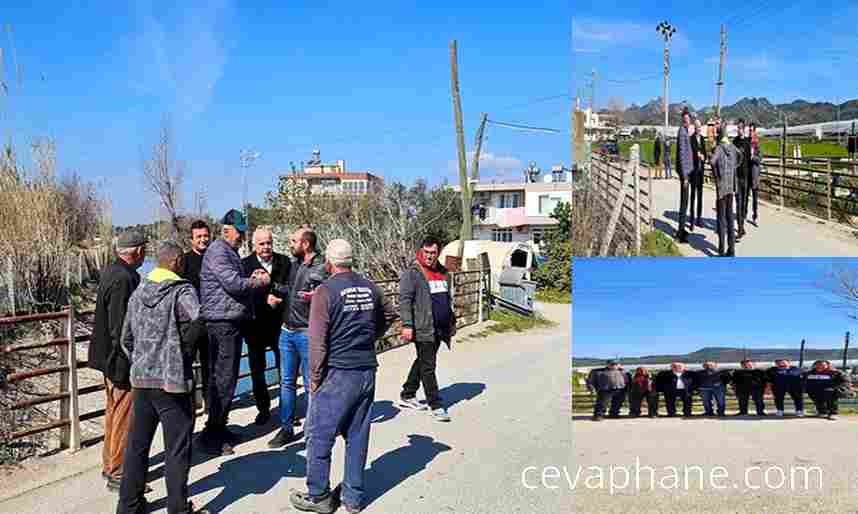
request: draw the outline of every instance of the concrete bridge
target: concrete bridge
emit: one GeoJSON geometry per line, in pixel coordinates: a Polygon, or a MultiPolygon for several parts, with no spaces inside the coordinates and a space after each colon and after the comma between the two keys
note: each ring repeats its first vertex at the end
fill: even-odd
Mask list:
{"type": "MultiPolygon", "coordinates": [[[[403,347],[380,354],[374,417],[367,468],[367,513],[492,513],[569,512],[571,501],[569,489],[527,489],[520,478],[525,467],[566,466],[571,455],[569,361],[559,355],[568,355],[571,314],[569,305],[547,305],[545,313],[557,326],[516,335],[503,334],[466,340],[439,354],[438,376],[453,422],[439,423],[423,412],[401,411],[394,405],[414,355],[412,347],[403,347]]],[[[265,446],[276,430],[276,423],[261,428],[252,424],[257,410],[249,404],[239,404],[231,416],[231,429],[243,435],[234,456],[211,458],[195,452],[189,480],[190,493],[197,507],[207,505],[213,512],[250,514],[257,513],[295,512],[288,500],[290,488],[305,488],[306,450],[303,440],[276,451],[265,446]]],[[[20,514],[87,514],[115,512],[117,496],[107,491],[100,475],[101,444],[72,453],[66,452],[25,462],[22,468],[0,478],[0,512],[20,514]]],[[[162,437],[156,434],[149,483],[154,491],[147,496],[156,514],[165,512],[166,488],[164,478],[162,437]]],[[[335,446],[331,480],[334,487],[341,480],[344,448],[341,440],[335,446]]],[[[484,328],[476,325],[462,330],[462,337],[484,328]]]]}

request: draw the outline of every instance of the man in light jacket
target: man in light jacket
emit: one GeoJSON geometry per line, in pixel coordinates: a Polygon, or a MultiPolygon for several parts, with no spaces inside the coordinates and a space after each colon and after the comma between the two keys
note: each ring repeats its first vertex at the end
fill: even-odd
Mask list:
{"type": "Polygon", "coordinates": [[[613,360],[608,360],[605,368],[593,369],[587,377],[587,388],[596,394],[596,399],[594,407],[593,421],[601,421],[603,417],[606,406],[609,406],[609,417],[618,418],[629,382],[629,376],[620,368],[619,363],[613,360]]]}
{"type": "Polygon", "coordinates": [[[743,157],[741,153],[729,140],[724,131],[720,143],[713,153],[710,160],[716,185],[717,198],[716,203],[718,224],[719,256],[726,257],[735,257],[735,246],[736,238],[734,230],[735,217],[734,206],[734,200],[736,188],[736,170],[742,163],[743,157]],[[725,253],[725,243],[728,245],[725,253]]]}
{"type": "Polygon", "coordinates": [[[690,122],[690,114],[687,108],[683,108],[682,115],[683,123],[680,127],[677,135],[676,152],[676,158],[677,170],[680,182],[680,201],[676,239],[681,243],[687,243],[688,232],[685,227],[687,213],[689,205],[689,182],[694,171],[694,165],[693,152],[691,144],[689,132],[690,122]]]}

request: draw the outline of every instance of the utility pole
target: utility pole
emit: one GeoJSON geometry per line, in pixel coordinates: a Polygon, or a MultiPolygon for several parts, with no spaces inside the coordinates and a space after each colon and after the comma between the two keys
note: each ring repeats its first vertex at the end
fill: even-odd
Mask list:
{"type": "Polygon", "coordinates": [[[719,57],[719,78],[717,84],[716,117],[720,119],[720,108],[721,104],[722,88],[724,84],[724,69],[726,49],[726,25],[722,23],[721,28],[720,59],[719,57]]]}
{"type": "Polygon", "coordinates": [[[663,101],[664,107],[664,137],[668,138],[669,116],[669,102],[668,98],[669,88],[669,50],[670,42],[674,33],[676,32],[676,28],[671,25],[666,21],[662,21],[657,27],[657,31],[663,35],[665,44],[664,51],[664,97],[663,101]]]}
{"type": "Polygon", "coordinates": [[[457,66],[457,43],[455,39],[450,41],[451,79],[451,91],[453,99],[454,113],[454,118],[456,129],[457,153],[461,192],[463,221],[460,233],[460,243],[457,258],[461,270],[462,267],[465,242],[472,238],[471,194],[467,171],[462,115],[457,66]]]}
{"type": "Polygon", "coordinates": [[[848,351],[850,339],[850,332],[847,331],[845,335],[845,341],[842,362],[843,360],[843,369],[845,370],[847,367],[847,361],[848,351]]]}
{"type": "Polygon", "coordinates": [[[591,114],[596,112],[595,105],[595,101],[596,79],[596,71],[594,68],[591,73],[591,87],[590,102],[591,114]]]}
{"type": "Polygon", "coordinates": [[[471,176],[472,180],[477,181],[478,179],[479,162],[484,131],[487,120],[487,113],[482,113],[480,124],[478,128],[475,140],[475,152],[471,172],[471,176]]]}
{"type": "MultiPolygon", "coordinates": [[[[260,155],[259,153],[248,150],[241,150],[240,155],[240,162],[243,169],[243,187],[242,204],[241,208],[244,216],[244,221],[250,229],[249,218],[249,212],[247,194],[248,185],[247,182],[247,170],[260,155]]],[[[252,238],[247,236],[247,242],[248,250],[252,250],[252,238]]]]}

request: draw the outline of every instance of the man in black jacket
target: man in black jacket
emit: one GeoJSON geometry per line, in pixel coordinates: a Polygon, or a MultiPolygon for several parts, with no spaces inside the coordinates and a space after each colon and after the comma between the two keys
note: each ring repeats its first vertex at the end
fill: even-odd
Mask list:
{"type": "Polygon", "coordinates": [[[287,300],[282,316],[282,328],[279,339],[281,380],[280,401],[281,428],[275,436],[268,444],[270,448],[280,448],[295,440],[294,425],[297,418],[297,376],[300,368],[305,390],[305,398],[309,399],[308,389],[309,379],[308,365],[309,361],[309,340],[307,334],[311,301],[314,290],[328,277],[324,265],[324,259],[317,249],[317,236],[311,229],[302,228],[293,233],[290,239],[290,248],[295,259],[290,268],[288,283],[275,282],[272,291],[273,295],[287,300]]]}
{"type": "MultiPolygon", "coordinates": [[[[181,277],[191,282],[199,297],[200,293],[200,274],[203,258],[210,241],[210,228],[204,220],[196,220],[191,225],[191,250],[184,253],[181,277]]],[[[203,324],[199,337],[194,343],[194,353],[192,360],[199,358],[201,377],[201,382],[199,387],[202,392],[202,398],[206,398],[209,385],[209,368],[210,364],[208,356],[208,335],[203,324]]]]}
{"type": "Polygon", "coordinates": [[[621,368],[618,362],[609,359],[604,368],[592,369],[587,378],[587,386],[590,391],[596,394],[592,421],[601,421],[606,407],[609,408],[609,418],[619,418],[626,391],[629,386],[630,377],[621,368]]]}
{"type": "Polygon", "coordinates": [[[119,490],[122,473],[122,462],[129,432],[132,402],[132,394],[129,374],[130,364],[120,345],[120,341],[128,303],[131,295],[141,282],[137,271],[144,262],[146,239],[141,233],[127,232],[119,237],[117,245],[117,259],[102,270],[96,299],[95,322],[88,354],[88,367],[103,372],[106,397],[104,431],[104,442],[102,456],[102,475],[107,481],[107,487],[115,492],[119,490]]]}
{"type": "Polygon", "coordinates": [[[690,228],[692,232],[695,226],[703,228],[702,217],[702,211],[703,207],[702,200],[703,187],[706,140],[703,135],[701,123],[699,119],[695,119],[693,124],[694,128],[694,132],[690,138],[693,157],[693,163],[694,169],[691,175],[690,186],[690,228]]]}
{"type": "MultiPolygon", "coordinates": [[[[280,369],[280,359],[279,342],[284,306],[281,299],[271,293],[273,286],[269,286],[254,292],[254,318],[244,325],[244,337],[248,350],[248,360],[253,387],[254,398],[259,412],[254,423],[264,425],[270,418],[270,399],[265,374],[267,366],[267,349],[271,348],[274,354],[276,366],[280,369]]],[[[287,256],[274,252],[273,247],[273,234],[269,228],[258,228],[253,234],[254,253],[242,259],[243,273],[249,278],[256,269],[263,269],[270,275],[272,283],[287,283],[290,270],[290,262],[287,256]]]]}
{"type": "Polygon", "coordinates": [[[428,407],[436,421],[448,422],[450,418],[439,394],[436,373],[437,353],[443,341],[449,348],[456,331],[456,319],[449,287],[451,278],[446,268],[438,262],[440,242],[432,237],[427,237],[422,243],[413,266],[400,276],[400,315],[402,322],[402,340],[415,342],[416,356],[400,394],[399,407],[426,410],[427,406],[416,400],[416,393],[422,383],[428,407]]]}
{"type": "Polygon", "coordinates": [[[725,388],[726,384],[729,380],[729,376],[719,369],[717,363],[711,361],[703,362],[703,368],[694,374],[695,382],[695,388],[700,391],[701,396],[704,407],[704,416],[714,416],[715,412],[713,411],[712,402],[714,400],[717,407],[717,415],[721,417],[725,416],[726,403],[725,388]]]}
{"type": "Polygon", "coordinates": [[[789,394],[793,400],[797,416],[804,417],[804,406],[803,397],[804,387],[801,369],[792,365],[788,359],[776,359],[774,367],[769,368],[766,373],[767,382],[771,383],[776,409],[776,416],[780,417],[784,416],[784,401],[787,394],[789,394]]]}
{"type": "Polygon", "coordinates": [[[656,133],[656,136],[653,147],[654,169],[653,178],[661,178],[662,170],[662,142],[660,133],[656,133]]]}
{"type": "Polygon", "coordinates": [[[739,403],[739,416],[748,415],[749,398],[753,399],[758,416],[766,416],[763,396],[766,382],[766,375],[763,370],[755,368],[751,360],[745,359],[740,364],[741,368],[733,371],[731,377],[731,383],[734,387],[735,392],[739,403]]]}
{"type": "Polygon", "coordinates": [[[694,378],[693,374],[686,370],[684,364],[677,362],[671,363],[671,369],[660,372],[656,377],[656,386],[659,392],[663,393],[666,404],[668,417],[676,417],[676,401],[681,399],[683,406],[683,416],[687,417],[691,417],[691,410],[692,396],[694,384],[694,378]]]}
{"type": "Polygon", "coordinates": [[[847,380],[843,373],[833,367],[829,361],[819,360],[814,363],[812,370],[802,373],[806,391],[815,405],[817,416],[826,416],[830,420],[834,420],[838,412],[838,405],[839,391],[847,380]]]}
{"type": "Polygon", "coordinates": [[[744,223],[747,217],[748,203],[748,195],[750,186],[751,174],[751,139],[746,134],[745,123],[743,119],[740,119],[737,126],[738,134],[734,139],[733,143],[741,152],[743,156],[741,164],[737,170],[736,212],[736,216],[738,223],[738,227],[737,241],[745,235],[744,223]]]}

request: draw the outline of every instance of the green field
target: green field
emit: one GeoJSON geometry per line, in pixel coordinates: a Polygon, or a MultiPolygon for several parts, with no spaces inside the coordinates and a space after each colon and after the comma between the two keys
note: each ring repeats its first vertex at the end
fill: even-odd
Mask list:
{"type": "MultiPolygon", "coordinates": [[[[847,157],[848,155],[846,148],[833,143],[801,143],[802,157],[847,157]]],[[[653,146],[654,142],[651,140],[636,140],[632,141],[624,141],[619,143],[621,157],[629,159],[631,146],[636,143],[641,145],[641,158],[643,162],[653,162],[653,146]]],[[[780,141],[776,139],[761,139],[762,153],[765,155],[781,156],[780,141]]],[[[796,143],[788,143],[787,155],[792,157],[796,143]]]]}

